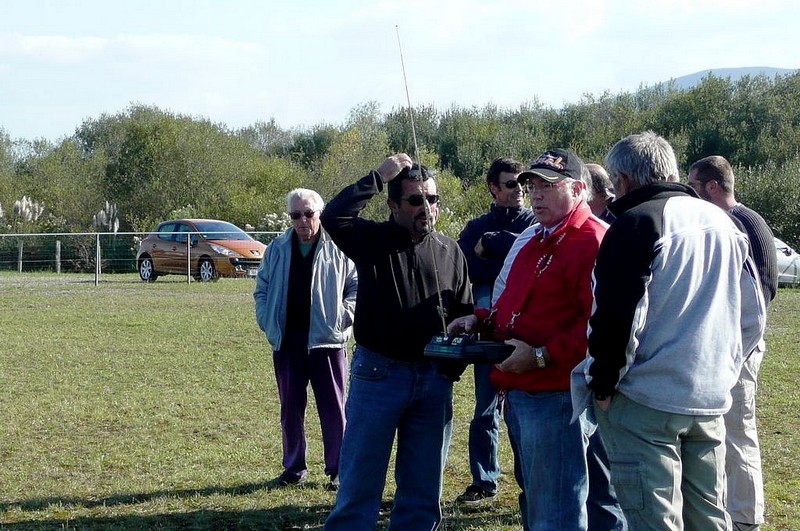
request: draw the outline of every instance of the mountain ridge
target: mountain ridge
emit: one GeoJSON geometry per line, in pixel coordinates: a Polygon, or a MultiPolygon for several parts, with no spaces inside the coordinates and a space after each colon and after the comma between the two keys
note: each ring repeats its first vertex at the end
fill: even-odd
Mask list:
{"type": "Polygon", "coordinates": [[[710,74],[720,78],[729,78],[734,82],[747,75],[753,76],[762,74],[772,78],[778,75],[788,75],[798,72],[800,69],[791,69],[771,67],[737,67],[733,68],[713,68],[674,78],[659,84],[674,83],[675,87],[683,90],[692,88],[699,83],[702,79],[710,74]]]}

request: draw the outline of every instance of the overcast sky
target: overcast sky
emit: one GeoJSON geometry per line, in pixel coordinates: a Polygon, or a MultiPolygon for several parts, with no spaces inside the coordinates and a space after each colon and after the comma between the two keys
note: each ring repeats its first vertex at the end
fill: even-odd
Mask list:
{"type": "Polygon", "coordinates": [[[385,113],[406,103],[396,26],[400,36],[412,105],[433,104],[440,110],[492,103],[507,109],[535,100],[554,107],[608,91],[614,94],[708,69],[754,66],[800,69],[800,2],[768,0],[423,0],[0,0],[0,127],[13,138],[56,140],[71,135],[84,120],[123,111],[133,103],[153,105],[167,111],[210,119],[235,129],[273,118],[285,128],[344,123],[353,107],[375,100],[385,113]]]}

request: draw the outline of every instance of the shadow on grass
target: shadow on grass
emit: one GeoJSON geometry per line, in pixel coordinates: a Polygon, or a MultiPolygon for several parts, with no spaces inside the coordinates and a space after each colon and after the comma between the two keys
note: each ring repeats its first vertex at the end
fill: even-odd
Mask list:
{"type": "MultiPolygon", "coordinates": [[[[256,530],[273,531],[321,529],[332,507],[328,504],[309,505],[286,505],[265,509],[219,511],[212,510],[144,515],[136,514],[113,516],[90,516],[75,518],[56,518],[0,523],[0,530],[28,531],[65,530],[127,530],[157,529],[166,531],[190,529],[195,530],[256,530]]],[[[269,482],[248,484],[230,488],[214,488],[158,492],[145,495],[120,495],[92,501],[60,498],[33,500],[19,504],[9,504],[19,508],[40,509],[49,504],[78,504],[88,507],[139,503],[160,497],[183,497],[218,494],[243,495],[265,488],[269,490],[278,488],[274,480],[269,482]]],[[[465,529],[495,529],[501,527],[515,527],[520,525],[518,512],[514,511],[507,512],[481,511],[462,512],[445,503],[442,528],[453,531],[465,529]]],[[[384,500],[378,520],[378,529],[388,526],[392,503],[384,500]]]]}
{"type": "Polygon", "coordinates": [[[271,531],[320,529],[330,509],[330,505],[317,505],[315,506],[285,506],[261,510],[223,511],[204,510],[178,514],[172,513],[148,515],[127,515],[112,517],[83,517],[72,519],[53,519],[1,524],[0,529],[19,531],[34,531],[78,529],[83,530],[128,530],[157,529],[166,531],[191,529],[196,530],[262,530],[271,531]]]}
{"type": "MultiPolygon", "coordinates": [[[[327,516],[332,508],[332,504],[301,505],[297,504],[261,509],[220,511],[210,510],[146,515],[136,514],[113,516],[89,516],[74,518],[38,518],[22,521],[0,523],[0,530],[33,531],[78,529],[83,530],[133,530],[148,529],[171,530],[243,530],[254,529],[270,531],[321,529],[327,516]]],[[[72,506],[88,508],[136,505],[159,499],[193,498],[217,495],[243,496],[262,490],[270,491],[280,489],[277,478],[264,482],[249,483],[230,487],[212,486],[195,489],[166,490],[134,494],[118,494],[102,498],[86,499],[75,497],[49,497],[0,503],[0,513],[14,508],[29,511],[49,510],[54,506],[72,506]]],[[[450,530],[473,529],[488,529],[520,525],[517,511],[503,512],[478,510],[465,512],[460,510],[453,504],[444,503],[442,508],[444,516],[442,528],[450,530]]],[[[388,526],[392,505],[391,500],[383,500],[378,520],[379,529],[388,526]]],[[[317,483],[310,482],[300,488],[322,488],[317,483]]],[[[132,508],[131,512],[142,512],[132,508]]]]}
{"type": "MultiPolygon", "coordinates": [[[[0,511],[4,511],[14,508],[30,511],[43,510],[53,505],[71,505],[89,508],[101,506],[110,506],[136,504],[164,498],[191,498],[218,495],[238,496],[250,494],[263,489],[268,490],[278,489],[277,479],[262,482],[248,483],[231,487],[211,486],[194,489],[164,490],[142,493],[126,493],[116,494],[102,498],[86,499],[75,497],[56,497],[36,498],[0,503],[0,511]]],[[[315,486],[313,483],[309,483],[309,487],[315,486]]]]}
{"type": "MultiPolygon", "coordinates": [[[[195,530],[261,530],[265,531],[316,530],[321,529],[331,505],[295,506],[286,505],[270,509],[233,511],[218,511],[206,510],[176,514],[172,513],[149,515],[128,515],[113,517],[84,517],[73,519],[54,519],[0,524],[1,530],[28,531],[40,531],[77,529],[82,530],[129,530],[156,529],[166,531],[190,529],[195,530]]],[[[518,516],[514,514],[499,514],[461,513],[445,517],[442,528],[450,530],[471,529],[495,529],[501,526],[519,526],[518,516]]],[[[388,525],[387,515],[382,511],[377,527],[384,528],[388,525]]]]}

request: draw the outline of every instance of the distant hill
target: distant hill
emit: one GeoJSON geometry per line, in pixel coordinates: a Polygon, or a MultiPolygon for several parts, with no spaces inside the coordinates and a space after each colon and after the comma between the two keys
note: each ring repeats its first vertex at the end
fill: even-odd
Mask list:
{"type": "Polygon", "coordinates": [[[763,74],[771,79],[776,75],[786,75],[794,73],[799,69],[789,69],[766,67],[741,67],[739,68],[724,68],[710,69],[679,77],[672,80],[675,84],[676,88],[683,89],[687,89],[691,88],[697,84],[710,73],[717,77],[724,78],[730,77],[731,81],[736,81],[740,78],[746,75],[756,75],[763,74]]]}

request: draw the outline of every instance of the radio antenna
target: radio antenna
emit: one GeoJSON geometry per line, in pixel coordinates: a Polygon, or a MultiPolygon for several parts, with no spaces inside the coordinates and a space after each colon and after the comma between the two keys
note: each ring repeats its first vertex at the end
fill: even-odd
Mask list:
{"type": "MultiPolygon", "coordinates": [[[[417,141],[414,119],[409,91],[402,47],[399,31],[399,26],[395,26],[401,63],[404,85],[408,108],[408,112],[411,128],[414,151],[414,155],[417,163],[421,166],[422,164],[417,141]]],[[[428,209],[426,205],[426,214],[428,213],[428,209]]]]}
{"type": "MultiPolygon", "coordinates": [[[[398,25],[395,25],[402,70],[405,91],[407,100],[408,112],[411,127],[412,137],[414,148],[414,155],[421,175],[422,169],[422,163],[417,141],[415,125],[407,79],[400,35],[398,25]]],[[[429,243],[431,251],[432,264],[434,269],[434,276],[438,300],[438,311],[441,322],[443,335],[447,336],[447,327],[444,306],[439,278],[439,272],[436,260],[436,255],[433,249],[433,238],[429,238],[429,243]]],[[[430,206],[425,197],[424,191],[420,185],[420,193],[422,197],[426,216],[431,226],[431,231],[433,231],[433,217],[431,213],[430,206]]]]}

